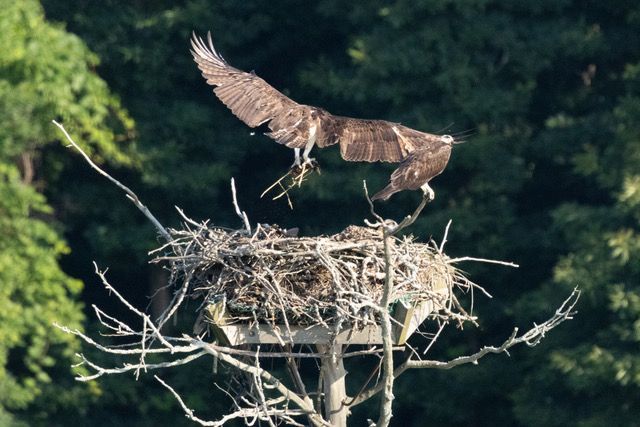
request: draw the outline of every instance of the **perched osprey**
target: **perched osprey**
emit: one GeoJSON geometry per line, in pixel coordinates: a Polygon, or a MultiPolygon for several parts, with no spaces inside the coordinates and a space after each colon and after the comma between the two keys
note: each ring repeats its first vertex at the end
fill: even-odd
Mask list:
{"type": "Polygon", "coordinates": [[[404,190],[413,190],[422,189],[425,196],[432,200],[436,196],[433,190],[429,185],[429,181],[443,171],[449,160],[451,152],[452,146],[455,142],[454,138],[449,135],[438,136],[425,134],[434,137],[432,141],[422,147],[416,149],[412,152],[401,162],[399,167],[392,173],[390,182],[385,188],[374,195],[371,200],[386,200],[395,193],[404,190]]]}
{"type": "Polygon", "coordinates": [[[314,160],[308,156],[315,145],[321,148],[339,143],[342,157],[347,161],[386,162],[401,162],[399,168],[392,174],[390,185],[373,196],[373,200],[386,200],[394,193],[407,189],[422,189],[426,197],[433,198],[434,193],[427,183],[443,171],[449,159],[452,145],[458,142],[450,135],[435,135],[414,130],[397,123],[380,120],[367,120],[336,116],[320,108],[296,103],[253,73],[248,73],[230,66],[214,48],[210,33],[208,33],[208,45],[194,33],[191,41],[193,57],[208,84],[214,86],[214,93],[239,119],[252,128],[265,124],[272,130],[265,135],[295,151],[295,166],[314,164],[314,160]]]}

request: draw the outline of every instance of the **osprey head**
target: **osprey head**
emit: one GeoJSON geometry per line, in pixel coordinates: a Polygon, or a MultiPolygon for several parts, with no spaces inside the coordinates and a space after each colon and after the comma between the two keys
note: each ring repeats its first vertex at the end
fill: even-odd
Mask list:
{"type": "Polygon", "coordinates": [[[448,145],[453,145],[455,142],[454,138],[450,135],[444,135],[440,136],[441,143],[442,142],[448,145]]]}
{"type": "MultiPolygon", "coordinates": [[[[440,141],[445,144],[450,146],[460,144],[464,142],[464,140],[455,138],[453,136],[449,135],[443,135],[441,136],[440,137],[440,141]]],[[[463,137],[464,139],[464,134],[463,137]]]]}

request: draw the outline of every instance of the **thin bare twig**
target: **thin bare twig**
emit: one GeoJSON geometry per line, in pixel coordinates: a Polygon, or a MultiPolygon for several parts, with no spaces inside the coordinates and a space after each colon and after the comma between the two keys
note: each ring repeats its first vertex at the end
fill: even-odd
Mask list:
{"type": "Polygon", "coordinates": [[[426,205],[431,201],[425,194],[420,203],[412,214],[404,218],[397,226],[393,228],[389,231],[392,236],[396,234],[403,229],[413,224],[417,219],[426,205]]]}
{"type": "Polygon", "coordinates": [[[92,168],[105,177],[121,189],[127,194],[127,198],[132,201],[137,208],[149,219],[166,241],[172,240],[166,229],[161,224],[149,210],[139,199],[133,191],[116,179],[110,175],[94,163],[86,153],[77,145],[63,126],[63,125],[54,120],[52,122],[61,130],[71,145],[82,155],[85,160],[92,168]]]}
{"type": "MultiPolygon", "coordinates": [[[[477,364],[480,359],[488,354],[507,353],[508,349],[518,344],[524,343],[530,347],[538,345],[548,332],[566,320],[571,320],[576,312],[574,309],[579,299],[581,293],[578,288],[574,288],[570,295],[563,302],[551,317],[541,324],[536,324],[522,335],[518,336],[518,328],[515,328],[510,337],[497,347],[491,346],[486,346],[474,354],[463,356],[447,361],[421,360],[414,360],[408,359],[394,371],[394,377],[398,377],[408,369],[426,368],[437,369],[450,369],[460,365],[469,363],[477,364]]],[[[350,406],[355,406],[362,403],[380,392],[384,390],[384,384],[380,383],[374,387],[370,388],[353,401],[350,406]]]]}
{"type": "MultiPolygon", "coordinates": [[[[259,401],[258,402],[263,414],[264,418],[268,423],[270,427],[275,427],[270,415],[270,408],[268,405],[266,398],[264,394],[265,385],[263,385],[261,376],[256,373],[253,373],[252,377],[254,381],[256,392],[258,396],[259,401]]],[[[254,359],[255,361],[254,365],[257,369],[261,369],[259,359],[260,347],[258,344],[256,351],[254,359]]]]}
{"type": "Polygon", "coordinates": [[[277,187],[282,191],[271,199],[273,200],[277,200],[283,197],[287,197],[287,202],[290,208],[293,209],[293,205],[289,194],[290,190],[296,187],[300,188],[302,184],[306,179],[308,174],[315,171],[319,173],[319,167],[315,166],[308,166],[305,162],[300,166],[295,166],[291,168],[282,176],[261,193],[260,198],[262,198],[273,189],[277,187]],[[284,181],[288,178],[291,180],[285,185],[284,181]]]}
{"type": "Polygon", "coordinates": [[[245,363],[239,360],[234,358],[227,354],[219,352],[211,347],[206,347],[205,350],[226,363],[252,375],[256,375],[260,376],[262,380],[272,385],[281,395],[295,403],[301,410],[307,413],[315,426],[320,426],[329,425],[315,411],[312,401],[307,397],[306,399],[301,397],[286,387],[282,382],[267,371],[259,367],[245,363]]]}
{"type": "MultiPolygon", "coordinates": [[[[80,365],[86,365],[95,371],[95,373],[91,375],[81,375],[76,377],[76,380],[84,382],[98,378],[104,375],[125,373],[138,370],[143,362],[141,362],[134,364],[124,364],[124,366],[117,368],[105,368],[92,362],[81,353],[76,355],[81,359],[80,365]]],[[[206,354],[205,350],[200,352],[194,353],[182,358],[170,361],[150,364],[145,365],[148,370],[152,370],[180,366],[190,363],[206,354]]]]}
{"type": "MultiPolygon", "coordinates": [[[[224,425],[228,422],[237,419],[245,419],[262,418],[257,408],[240,408],[236,401],[237,410],[229,414],[225,415],[220,419],[215,421],[207,421],[195,416],[194,411],[187,406],[179,394],[170,386],[164,381],[156,375],[153,377],[162,385],[167,388],[178,402],[186,415],[189,419],[203,426],[212,427],[219,427],[224,425]]],[[[288,412],[293,415],[300,415],[288,409],[277,409],[271,406],[263,415],[269,417],[282,417],[286,419],[288,423],[295,425],[299,425],[292,420],[287,414],[288,412]]],[[[278,402],[270,402],[274,403],[278,402]]]]}
{"type": "Polygon", "coordinates": [[[241,210],[238,204],[236,192],[235,182],[234,178],[231,178],[232,199],[236,214],[240,217],[244,224],[245,228],[248,233],[251,233],[251,228],[248,217],[245,211],[241,211],[241,210]]]}
{"type": "Polygon", "coordinates": [[[452,219],[449,219],[449,220],[445,228],[444,235],[443,233],[443,238],[439,247],[439,249],[438,247],[440,253],[443,253],[444,247],[447,241],[448,236],[450,227],[452,223],[452,219]]]}
{"type": "MultiPolygon", "coordinates": [[[[378,225],[381,225],[385,223],[385,221],[380,215],[375,212],[375,209],[372,201],[369,195],[368,188],[366,182],[366,180],[363,180],[363,187],[365,195],[365,199],[367,200],[370,210],[371,215],[376,219],[378,225]]],[[[376,224],[372,224],[365,220],[368,226],[372,227],[376,227],[376,224]]]]}
{"type": "Polygon", "coordinates": [[[152,331],[154,336],[169,349],[173,347],[164,337],[164,335],[160,332],[160,328],[156,327],[147,314],[144,313],[137,309],[126,300],[107,280],[105,276],[106,271],[100,271],[96,263],[94,261],[94,270],[101,280],[102,283],[109,292],[114,294],[127,308],[143,319],[143,334],[146,329],[146,325],[148,325],[152,331]]]}
{"type": "Polygon", "coordinates": [[[504,261],[489,259],[464,256],[466,257],[452,258],[447,261],[452,264],[462,262],[468,261],[488,263],[503,265],[516,268],[520,266],[517,264],[512,262],[504,261]]]}

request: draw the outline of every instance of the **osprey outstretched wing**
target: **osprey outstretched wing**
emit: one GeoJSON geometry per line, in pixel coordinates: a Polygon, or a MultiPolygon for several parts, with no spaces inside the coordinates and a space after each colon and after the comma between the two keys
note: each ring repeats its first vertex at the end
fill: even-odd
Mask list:
{"type": "MultiPolygon", "coordinates": [[[[325,147],[339,143],[342,157],[347,161],[386,162],[401,162],[405,169],[413,162],[430,162],[432,147],[449,146],[449,151],[454,139],[447,135],[439,136],[414,130],[397,123],[381,120],[370,120],[336,116],[320,108],[296,103],[253,73],[248,73],[230,66],[214,48],[210,32],[206,42],[194,34],[191,41],[193,57],[208,84],[214,86],[214,93],[239,119],[252,128],[266,124],[271,131],[265,134],[277,142],[295,150],[295,165],[301,165],[300,151],[304,149],[301,160],[308,164],[312,163],[309,153],[314,146],[325,147]],[[409,156],[418,150],[421,155],[409,156]]],[[[418,188],[427,183],[431,176],[418,187],[398,175],[399,169],[393,174],[398,178],[392,180],[394,190],[391,194],[404,189],[418,188]]],[[[422,179],[428,176],[431,169],[438,170],[437,174],[445,168],[448,156],[442,166],[426,168],[412,179],[422,179]]]]}

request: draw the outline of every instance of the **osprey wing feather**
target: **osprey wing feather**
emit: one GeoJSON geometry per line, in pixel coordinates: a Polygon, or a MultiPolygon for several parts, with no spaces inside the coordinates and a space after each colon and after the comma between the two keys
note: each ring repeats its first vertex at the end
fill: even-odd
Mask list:
{"type": "Polygon", "coordinates": [[[209,32],[208,37],[208,45],[200,38],[194,34],[191,41],[193,57],[207,83],[215,87],[214,94],[231,110],[233,114],[249,126],[253,128],[268,122],[268,125],[272,132],[267,134],[278,142],[292,148],[300,148],[305,146],[309,138],[309,123],[305,118],[310,115],[309,107],[298,104],[274,88],[261,78],[252,73],[248,73],[230,66],[220,54],[215,50],[209,32]]]}
{"type": "Polygon", "coordinates": [[[381,120],[367,120],[336,116],[332,116],[328,121],[339,141],[341,154],[344,159],[350,161],[383,162],[400,162],[410,153],[425,143],[425,133],[408,128],[397,123],[381,120]]]}
{"type": "Polygon", "coordinates": [[[423,142],[424,134],[396,123],[380,120],[369,120],[335,116],[320,108],[299,104],[284,95],[255,74],[242,71],[231,66],[214,48],[209,32],[206,43],[194,34],[191,41],[193,57],[207,83],[215,87],[214,93],[239,119],[252,128],[266,123],[271,131],[266,135],[291,148],[306,148],[308,144],[324,147],[340,142],[341,155],[345,160],[375,162],[379,161],[399,162],[423,142]]]}
{"type": "Polygon", "coordinates": [[[422,132],[389,121],[360,119],[336,116],[320,108],[296,103],[253,73],[248,73],[230,66],[216,50],[208,32],[207,43],[194,34],[191,41],[193,57],[208,84],[214,86],[214,93],[239,119],[252,128],[266,124],[271,131],[265,134],[285,146],[295,149],[295,166],[301,166],[300,151],[304,149],[302,157],[305,164],[313,165],[314,160],[307,157],[314,146],[325,147],[339,143],[341,156],[347,161],[386,162],[401,162],[400,166],[392,176],[389,186],[374,196],[374,199],[385,199],[397,191],[421,188],[427,193],[432,194],[428,181],[443,170],[448,161],[453,139],[449,135],[440,136],[422,132]]]}

